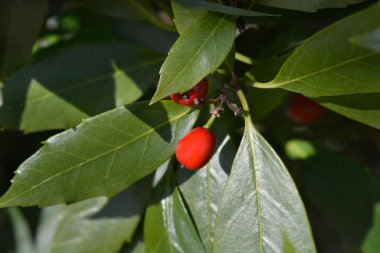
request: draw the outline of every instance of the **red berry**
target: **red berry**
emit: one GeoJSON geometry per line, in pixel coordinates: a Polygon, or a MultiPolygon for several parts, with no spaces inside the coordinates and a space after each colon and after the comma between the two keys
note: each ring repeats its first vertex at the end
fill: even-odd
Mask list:
{"type": "Polygon", "coordinates": [[[180,140],[177,146],[176,150],[176,154],[177,160],[189,170],[195,170],[199,169],[205,165],[209,161],[213,154],[215,149],[216,144],[216,140],[212,132],[204,127],[199,127],[192,130],[180,140]]]}
{"type": "Polygon", "coordinates": [[[204,102],[205,97],[207,93],[208,87],[208,82],[206,78],[205,78],[201,81],[194,87],[188,91],[184,93],[176,93],[171,95],[170,98],[176,103],[181,105],[190,106],[198,105],[204,102]]]}
{"type": "Polygon", "coordinates": [[[322,116],[324,112],[324,108],[317,103],[304,96],[300,94],[298,94],[293,97],[291,101],[287,112],[287,116],[291,119],[297,122],[302,123],[309,123],[313,122],[317,120],[322,116]]]}

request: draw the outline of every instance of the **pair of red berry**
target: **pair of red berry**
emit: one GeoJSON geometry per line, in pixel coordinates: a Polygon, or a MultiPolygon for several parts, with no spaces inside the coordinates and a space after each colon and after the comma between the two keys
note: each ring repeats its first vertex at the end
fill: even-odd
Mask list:
{"type": "MultiPolygon", "coordinates": [[[[216,141],[215,137],[211,131],[203,127],[199,127],[192,130],[180,140],[178,144],[177,143],[176,154],[177,160],[189,170],[196,170],[201,168],[209,161],[213,154],[215,149],[216,141]]],[[[205,78],[194,87],[190,90],[186,92],[181,94],[179,93],[173,94],[170,96],[173,101],[178,104],[186,106],[194,106],[199,105],[205,102],[206,97],[208,88],[208,82],[206,78],[205,78]]]]}

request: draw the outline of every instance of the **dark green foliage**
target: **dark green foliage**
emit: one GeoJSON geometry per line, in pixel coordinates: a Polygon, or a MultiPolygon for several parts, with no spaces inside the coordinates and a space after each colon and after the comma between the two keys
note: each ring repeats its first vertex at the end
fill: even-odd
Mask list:
{"type": "Polygon", "coordinates": [[[33,253],[117,253],[165,253],[169,252],[202,253],[329,253],[380,252],[379,233],[380,178],[376,175],[379,169],[380,141],[380,5],[377,1],[351,0],[257,0],[210,1],[200,0],[131,0],[89,1],[4,0],[0,4],[0,190],[0,252],[33,253]],[[217,140],[217,147],[211,160],[200,170],[190,171],[179,164],[173,155],[180,139],[194,127],[211,126],[217,140]],[[309,124],[293,123],[286,115],[290,97],[295,93],[301,93],[325,107],[326,111],[319,120],[309,124]],[[208,78],[210,99],[200,106],[185,107],[164,99],[172,94],[189,90],[204,78],[208,78]],[[212,109],[219,118],[208,120],[212,109]]]}

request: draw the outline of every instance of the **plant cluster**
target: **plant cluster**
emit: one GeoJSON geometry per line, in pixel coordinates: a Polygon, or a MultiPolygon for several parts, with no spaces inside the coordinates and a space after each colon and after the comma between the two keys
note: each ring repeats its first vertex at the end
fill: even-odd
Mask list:
{"type": "Polygon", "coordinates": [[[0,2],[0,246],[0,252],[33,253],[140,253],[194,252],[199,253],[331,253],[378,253],[380,233],[380,3],[374,0],[170,0],[97,0],[19,0],[0,2]]]}

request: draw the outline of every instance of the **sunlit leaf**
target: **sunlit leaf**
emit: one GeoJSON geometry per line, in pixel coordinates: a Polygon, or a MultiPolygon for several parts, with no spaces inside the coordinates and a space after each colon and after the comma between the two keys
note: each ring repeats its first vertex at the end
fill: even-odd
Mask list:
{"type": "MultiPolygon", "coordinates": [[[[279,87],[296,92],[302,93],[308,96],[314,97],[355,94],[359,93],[380,92],[380,55],[372,51],[350,43],[349,39],[354,36],[360,34],[370,31],[378,27],[380,20],[380,3],[346,18],[320,31],[306,41],[292,53],[292,54],[285,62],[275,79],[267,84],[269,87],[279,87]]],[[[265,83],[261,86],[265,87],[265,83]]]]}
{"type": "Polygon", "coordinates": [[[8,129],[19,129],[30,132],[52,129],[59,129],[72,127],[78,124],[81,120],[113,108],[136,101],[153,83],[158,74],[159,67],[163,60],[162,56],[152,51],[137,46],[117,44],[89,44],[63,50],[60,54],[52,56],[44,61],[38,62],[18,72],[5,82],[3,90],[4,102],[0,110],[0,125],[8,129]]]}
{"type": "Polygon", "coordinates": [[[0,199],[0,206],[28,205],[38,205],[43,206],[78,201],[97,196],[112,196],[153,171],[172,155],[178,140],[190,130],[198,115],[196,111],[190,113],[190,108],[177,105],[169,101],[165,101],[149,107],[145,101],[109,111],[87,120],[75,128],[49,138],[41,149],[22,164],[17,170],[10,189],[0,199]]]}
{"type": "Polygon", "coordinates": [[[380,54],[350,42],[352,37],[372,31],[380,25],[380,3],[346,18],[320,31],[310,38],[298,48],[294,52],[285,62],[275,79],[268,83],[255,84],[259,88],[279,87],[311,97],[326,107],[349,118],[350,118],[380,129],[380,54]]]}
{"type": "MultiPolygon", "coordinates": [[[[198,83],[202,79],[210,73],[216,70],[222,63],[232,48],[235,37],[235,27],[234,18],[224,15],[208,12],[197,19],[182,33],[169,52],[169,54],[160,70],[160,80],[157,90],[150,103],[154,103],[167,96],[174,93],[187,91],[198,83]]],[[[176,23],[184,23],[178,18],[183,16],[179,16],[175,13],[176,23]]]]}
{"type": "Polygon", "coordinates": [[[250,119],[246,119],[246,129],[236,156],[224,191],[215,222],[214,245],[213,252],[234,252],[237,248],[242,252],[282,252],[286,238],[297,253],[311,253],[316,252],[307,217],[300,197],[289,173],[275,152],[251,124],[250,119]]]}

